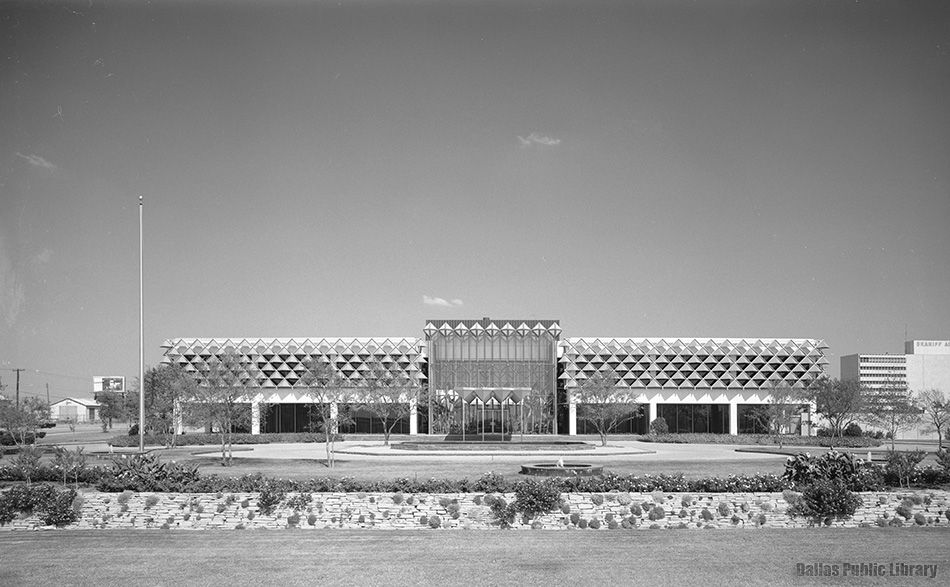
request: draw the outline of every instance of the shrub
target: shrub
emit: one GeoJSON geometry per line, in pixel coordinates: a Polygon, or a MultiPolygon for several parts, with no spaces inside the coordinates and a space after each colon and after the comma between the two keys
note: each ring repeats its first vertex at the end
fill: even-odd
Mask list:
{"type": "Polygon", "coordinates": [[[300,520],[299,513],[295,512],[288,516],[286,521],[288,527],[297,527],[300,520]]]}
{"type": "Polygon", "coordinates": [[[642,516],[643,511],[640,505],[636,503],[635,503],[630,506],[630,513],[634,516],[638,517],[642,516]]]}
{"type": "Polygon", "coordinates": [[[442,523],[440,516],[434,515],[428,518],[428,524],[430,528],[435,529],[440,528],[442,523]]]}
{"type": "MultiPolygon", "coordinates": [[[[262,433],[257,435],[246,433],[233,433],[231,442],[236,445],[251,444],[290,443],[324,443],[326,439],[324,433],[262,433]]],[[[221,441],[220,435],[216,433],[192,433],[174,436],[174,441],[177,446],[195,446],[220,445],[221,441]]],[[[115,447],[138,447],[138,435],[137,426],[133,425],[127,436],[116,436],[109,440],[109,444],[115,447]]],[[[166,434],[145,434],[145,444],[168,446],[172,444],[172,435],[166,434]]],[[[342,435],[334,435],[333,439],[337,441],[343,441],[342,435]]]]}
{"type": "Polygon", "coordinates": [[[159,503],[159,497],[156,495],[150,495],[146,497],[145,504],[145,509],[149,509],[159,503]]]}
{"type": "Polygon", "coordinates": [[[123,456],[114,459],[111,475],[102,475],[96,487],[101,491],[115,491],[132,490],[138,492],[192,492],[204,489],[197,466],[188,466],[172,462],[163,464],[156,455],[145,455],[123,456]]]}
{"type": "Polygon", "coordinates": [[[276,484],[268,483],[261,488],[258,500],[258,509],[265,514],[271,514],[286,496],[286,492],[276,484]]]}
{"type": "Polygon", "coordinates": [[[914,517],[915,524],[923,526],[924,525],[926,525],[927,521],[926,517],[921,513],[916,513],[914,517]]]}
{"type": "Polygon", "coordinates": [[[561,512],[564,514],[569,514],[571,513],[571,509],[569,504],[564,502],[561,506],[561,512]]]}
{"type": "Polygon", "coordinates": [[[585,518],[580,518],[578,523],[578,527],[582,529],[586,529],[588,526],[588,520],[585,518]]]}
{"type": "Polygon", "coordinates": [[[307,520],[308,525],[313,526],[314,526],[317,520],[317,519],[316,515],[312,514],[312,513],[308,515],[307,520]]]}
{"type": "Polygon", "coordinates": [[[310,504],[312,500],[312,494],[305,492],[301,492],[287,499],[287,506],[293,509],[295,512],[306,509],[310,504]]]}
{"type": "Polygon", "coordinates": [[[950,449],[945,448],[937,451],[936,454],[936,458],[938,465],[949,478],[950,476],[950,449]]]}
{"type": "Polygon", "coordinates": [[[579,524],[580,520],[581,519],[579,514],[575,512],[570,515],[570,521],[573,525],[577,526],[579,524]]]}
{"type": "Polygon", "coordinates": [[[890,450],[887,453],[885,469],[885,480],[892,485],[895,480],[900,487],[909,487],[918,465],[927,454],[922,450],[908,451],[907,452],[890,450]]]}
{"type": "Polygon", "coordinates": [[[599,506],[603,504],[604,503],[604,499],[603,495],[598,494],[594,494],[591,496],[591,500],[594,505],[599,506]]]}
{"type": "Polygon", "coordinates": [[[659,520],[665,518],[666,513],[662,506],[657,505],[650,510],[648,518],[652,521],[659,520]]]}
{"type": "Polygon", "coordinates": [[[721,517],[726,517],[732,514],[732,509],[730,505],[724,501],[720,501],[717,507],[718,512],[721,517]]]}
{"type": "Polygon", "coordinates": [[[706,508],[703,508],[700,514],[703,521],[709,522],[713,520],[714,518],[713,514],[706,508]]]}
{"type": "Polygon", "coordinates": [[[45,525],[63,526],[75,522],[79,517],[79,513],[82,503],[74,489],[58,489],[50,485],[44,485],[30,486],[14,486],[0,494],[0,526],[10,522],[20,513],[28,514],[37,513],[45,525]]]}
{"type": "Polygon", "coordinates": [[[404,499],[404,495],[400,492],[395,492],[392,497],[392,500],[394,504],[398,505],[402,503],[404,499]]]}
{"type": "Polygon", "coordinates": [[[595,530],[599,529],[601,527],[601,523],[599,519],[595,517],[588,522],[588,527],[595,530]]]}
{"type": "Polygon", "coordinates": [[[793,517],[798,516],[812,519],[816,522],[828,518],[843,519],[852,516],[857,508],[861,503],[860,497],[851,492],[842,479],[821,479],[804,488],[799,499],[788,508],[788,513],[793,517]]]}
{"type": "Polygon", "coordinates": [[[667,423],[665,419],[661,416],[654,419],[650,424],[650,430],[651,434],[656,435],[664,435],[669,433],[669,428],[667,423]]]}
{"type": "Polygon", "coordinates": [[[879,466],[860,461],[851,454],[832,450],[824,454],[814,457],[807,453],[796,455],[787,459],[783,479],[794,487],[801,487],[809,485],[818,480],[841,480],[852,491],[869,491],[882,489],[883,479],[879,466]]]}
{"type": "Polygon", "coordinates": [[[863,432],[860,426],[856,423],[852,422],[843,430],[843,436],[848,437],[863,437],[863,432]]]}
{"type": "Polygon", "coordinates": [[[912,507],[913,506],[909,505],[902,504],[897,506],[895,510],[897,514],[908,520],[913,516],[912,507]]]}

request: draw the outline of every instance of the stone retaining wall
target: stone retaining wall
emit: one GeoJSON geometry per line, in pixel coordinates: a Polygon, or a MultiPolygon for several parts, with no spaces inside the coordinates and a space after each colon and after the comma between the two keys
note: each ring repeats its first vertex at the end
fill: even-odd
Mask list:
{"type": "MultiPolygon", "coordinates": [[[[238,494],[116,493],[83,492],[75,505],[80,511],[80,520],[66,528],[75,529],[147,528],[207,530],[212,529],[294,528],[307,529],[345,528],[404,529],[497,529],[484,494],[314,493],[307,502],[305,495],[290,493],[269,513],[262,513],[258,493],[238,494]]],[[[812,521],[789,517],[786,511],[791,492],[779,493],[564,493],[561,511],[544,515],[530,523],[517,519],[512,527],[557,530],[580,529],[605,529],[790,528],[814,525],[812,521]]],[[[863,504],[850,520],[822,522],[831,527],[857,527],[898,525],[950,527],[950,492],[946,491],[861,492],[863,504]]],[[[37,515],[22,516],[0,530],[26,530],[43,528],[37,515]]],[[[510,502],[514,500],[514,494],[494,494],[510,502]]]]}

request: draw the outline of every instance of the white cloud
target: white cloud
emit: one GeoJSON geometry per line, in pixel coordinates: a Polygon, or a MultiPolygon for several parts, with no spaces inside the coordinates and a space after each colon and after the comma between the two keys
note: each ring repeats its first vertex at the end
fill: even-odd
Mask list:
{"type": "Polygon", "coordinates": [[[56,169],[56,165],[41,156],[33,154],[27,155],[17,152],[16,155],[29,163],[30,165],[44,169],[51,170],[51,171],[56,169]]]}
{"type": "Polygon", "coordinates": [[[541,133],[533,132],[526,137],[517,136],[522,148],[525,148],[535,144],[551,147],[557,146],[561,143],[561,139],[556,138],[540,134],[541,133]]]}
{"type": "Polygon", "coordinates": [[[455,298],[450,301],[440,297],[433,297],[423,294],[423,304],[429,305],[453,308],[454,307],[459,307],[463,305],[463,300],[455,298]]]}

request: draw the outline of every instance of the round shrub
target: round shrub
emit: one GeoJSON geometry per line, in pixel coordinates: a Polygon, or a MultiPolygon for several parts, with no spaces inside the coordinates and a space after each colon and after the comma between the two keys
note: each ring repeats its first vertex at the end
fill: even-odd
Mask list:
{"type": "Polygon", "coordinates": [[[441,518],[437,515],[432,515],[428,520],[428,524],[430,528],[435,529],[440,528],[442,524],[441,518]]]}
{"type": "Polygon", "coordinates": [[[420,516],[419,521],[420,525],[424,525],[422,526],[428,525],[429,521],[428,517],[424,515],[420,516]]]}
{"type": "Polygon", "coordinates": [[[595,530],[599,529],[601,527],[601,523],[599,519],[595,517],[595,518],[591,519],[588,524],[588,527],[595,530]]]}
{"type": "Polygon", "coordinates": [[[915,524],[923,526],[924,525],[926,525],[927,521],[925,516],[921,513],[915,513],[914,518],[915,524]]]}
{"type": "Polygon", "coordinates": [[[717,505],[718,512],[721,517],[729,517],[732,513],[732,507],[726,502],[722,501],[717,505]]]}
{"type": "Polygon", "coordinates": [[[397,505],[401,504],[404,499],[404,495],[400,492],[398,492],[393,494],[392,499],[393,503],[397,505]]]}
{"type": "Polygon", "coordinates": [[[581,519],[579,514],[575,512],[575,513],[570,514],[570,520],[572,524],[576,526],[580,523],[581,519]]]}
{"type": "Polygon", "coordinates": [[[591,497],[591,500],[594,505],[599,506],[603,504],[604,503],[604,499],[603,495],[594,493],[591,497]]]}
{"type": "Polygon", "coordinates": [[[610,520],[608,523],[608,529],[612,530],[616,530],[620,527],[616,520],[610,520]]]}
{"type": "Polygon", "coordinates": [[[642,516],[643,512],[641,507],[639,504],[635,503],[630,506],[630,513],[634,516],[638,517],[642,516]]]}
{"type": "Polygon", "coordinates": [[[650,432],[654,435],[664,435],[669,433],[669,428],[665,418],[661,417],[656,417],[650,424],[650,432]]]}
{"type": "Polygon", "coordinates": [[[586,529],[588,526],[588,520],[584,518],[580,518],[578,522],[578,527],[582,529],[586,529]]]}
{"type": "Polygon", "coordinates": [[[826,523],[830,524],[830,518],[843,519],[852,516],[862,502],[861,498],[850,491],[842,479],[818,480],[804,489],[799,500],[788,508],[788,513],[793,516],[799,516],[809,518],[815,521],[826,519],[826,523]]]}
{"type": "Polygon", "coordinates": [[[665,518],[666,514],[665,509],[661,506],[657,505],[651,509],[648,517],[652,521],[659,520],[665,518]]]}
{"type": "Polygon", "coordinates": [[[564,502],[561,506],[561,512],[564,514],[569,514],[571,513],[571,509],[569,504],[564,502]]]}
{"type": "Polygon", "coordinates": [[[714,518],[713,514],[707,508],[703,508],[701,511],[701,517],[703,520],[708,522],[713,520],[714,518]]]}

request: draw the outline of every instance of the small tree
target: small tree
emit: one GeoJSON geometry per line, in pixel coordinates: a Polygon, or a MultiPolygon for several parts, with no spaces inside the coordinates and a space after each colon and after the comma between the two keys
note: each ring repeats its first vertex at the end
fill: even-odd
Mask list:
{"type": "Polygon", "coordinates": [[[362,401],[359,406],[371,413],[379,420],[383,427],[384,439],[384,445],[389,446],[391,432],[401,420],[411,415],[411,399],[418,397],[418,388],[407,374],[395,364],[390,369],[378,362],[370,364],[370,369],[365,379],[367,384],[362,393],[362,401]]]}
{"type": "Polygon", "coordinates": [[[305,394],[315,403],[311,408],[311,417],[315,417],[317,427],[325,434],[326,465],[329,469],[334,467],[335,459],[335,437],[340,424],[349,418],[345,411],[342,415],[338,409],[338,403],[343,399],[342,382],[332,365],[327,362],[315,359],[303,362],[304,370],[297,384],[305,387],[305,394]]]}
{"type": "MultiPolygon", "coordinates": [[[[129,402],[125,394],[112,391],[105,391],[96,394],[97,401],[100,405],[98,413],[103,432],[106,432],[112,428],[113,420],[121,420],[127,417],[131,412],[129,402]]],[[[133,384],[136,389],[133,395],[137,397],[137,382],[133,384]]]]}
{"type": "Polygon", "coordinates": [[[42,422],[50,418],[50,408],[46,401],[36,397],[27,397],[17,406],[12,400],[0,400],[0,429],[5,430],[10,434],[14,442],[19,448],[35,442],[36,431],[42,422]]]}
{"type": "Polygon", "coordinates": [[[575,392],[578,404],[577,413],[579,417],[588,422],[596,429],[600,437],[602,446],[606,446],[608,434],[620,423],[637,415],[642,407],[629,404],[629,394],[619,392],[617,385],[617,378],[613,372],[598,372],[584,382],[575,392]]]}
{"type": "Polygon", "coordinates": [[[180,415],[182,402],[194,395],[197,383],[194,377],[177,364],[162,364],[157,367],[151,368],[145,373],[145,407],[146,429],[157,434],[168,434],[171,438],[170,444],[173,448],[176,443],[176,429],[177,420],[180,415]]]}
{"type": "Polygon", "coordinates": [[[923,416],[927,424],[928,431],[936,431],[938,438],[938,451],[942,448],[943,430],[950,427],[950,398],[948,398],[946,393],[938,389],[928,389],[919,393],[918,400],[918,405],[923,411],[923,416]]]}
{"type": "Polygon", "coordinates": [[[841,381],[837,379],[830,379],[823,376],[813,381],[802,393],[803,398],[815,404],[817,413],[821,414],[829,422],[832,432],[832,440],[836,437],[841,438],[845,427],[856,419],[863,412],[863,399],[862,388],[858,382],[851,380],[841,381]]]}
{"type": "Polygon", "coordinates": [[[799,413],[799,402],[801,398],[802,392],[779,380],[775,380],[770,383],[769,402],[756,407],[753,412],[753,417],[761,427],[766,429],[768,433],[777,439],[780,447],[783,446],[783,436],[791,424],[793,417],[799,413]]]}
{"type": "Polygon", "coordinates": [[[890,384],[878,389],[870,390],[866,393],[865,405],[866,415],[869,423],[884,430],[889,433],[891,440],[891,450],[894,450],[897,433],[912,426],[921,419],[921,410],[917,407],[912,393],[900,384],[890,384]]]}
{"type": "Polygon", "coordinates": [[[220,358],[213,357],[201,365],[198,383],[191,389],[189,397],[183,406],[191,421],[205,423],[217,428],[221,438],[222,466],[231,466],[233,457],[232,433],[235,427],[246,426],[250,420],[249,398],[253,394],[252,390],[259,386],[258,370],[251,361],[236,352],[229,350],[222,354],[220,358]]]}

